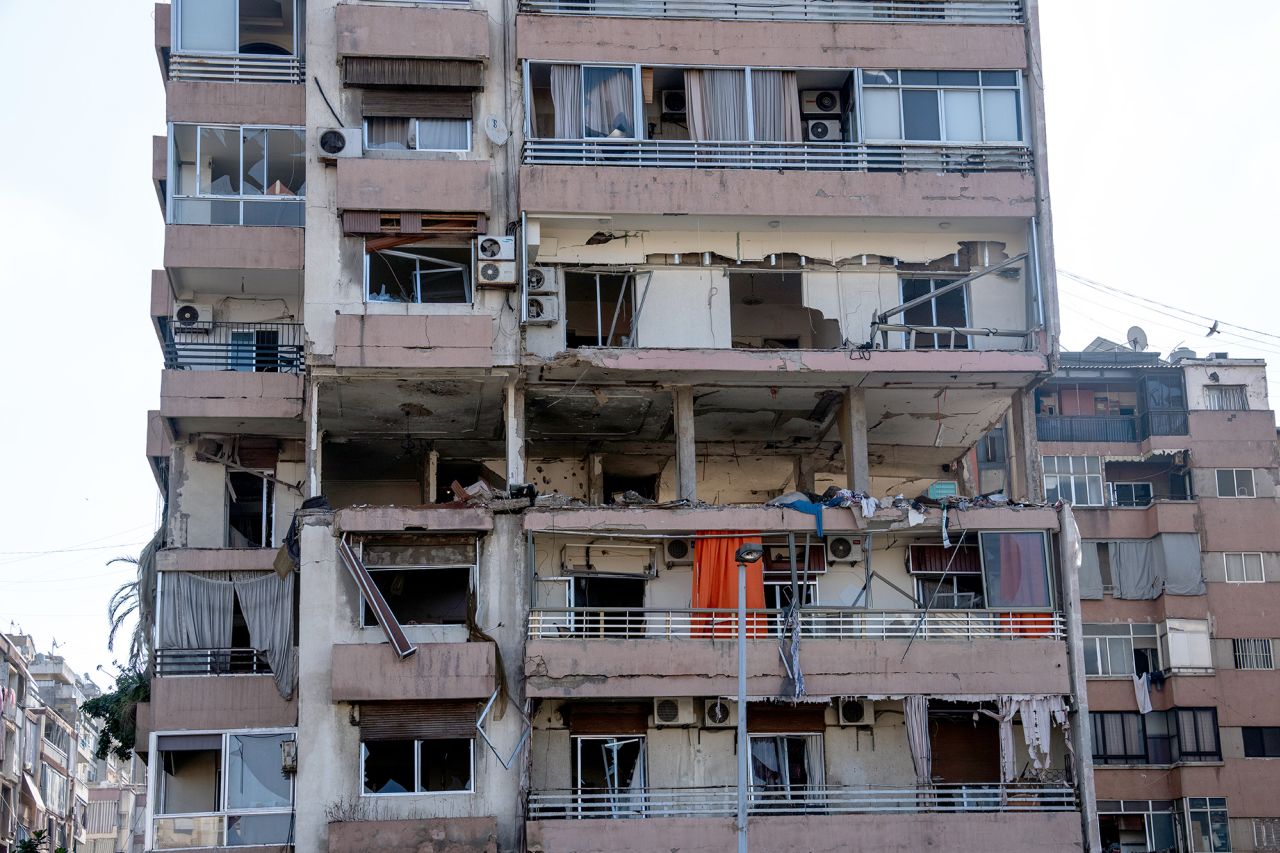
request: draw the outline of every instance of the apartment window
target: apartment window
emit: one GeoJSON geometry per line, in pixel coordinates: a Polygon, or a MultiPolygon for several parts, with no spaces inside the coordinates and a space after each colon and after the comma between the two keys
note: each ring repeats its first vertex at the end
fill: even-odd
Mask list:
{"type": "MultiPolygon", "coordinates": [[[[475,539],[441,537],[418,545],[365,544],[363,559],[374,584],[382,593],[398,622],[403,625],[432,624],[465,624],[476,563],[475,539]]],[[[377,626],[376,614],[367,602],[363,602],[363,626],[377,626]]]]}
{"type": "Polygon", "coordinates": [[[1158,624],[1162,659],[1171,672],[1187,674],[1206,674],[1212,672],[1213,667],[1208,620],[1178,619],[1170,618],[1158,624]]]}
{"type": "Polygon", "coordinates": [[[472,260],[470,248],[420,248],[405,246],[394,249],[374,250],[366,249],[365,280],[366,302],[381,302],[425,304],[471,304],[473,296],[471,270],[472,260]]]}
{"type": "Polygon", "coordinates": [[[1207,385],[1202,388],[1206,410],[1231,411],[1243,411],[1248,410],[1247,390],[1245,385],[1207,385]]]}
{"type": "Polygon", "coordinates": [[[273,545],[274,484],[270,477],[273,472],[263,471],[255,473],[229,470],[226,478],[228,547],[239,548],[265,548],[273,545]]]}
{"type": "Polygon", "coordinates": [[[1024,137],[1019,74],[1015,71],[863,70],[860,75],[862,139],[870,141],[1020,142],[1024,137]]]}
{"type": "Polygon", "coordinates": [[[279,0],[273,3],[263,3],[256,0],[175,0],[173,5],[175,42],[174,49],[178,52],[288,56],[296,53],[298,16],[295,0],[279,0]]]}
{"type": "MultiPolygon", "coordinates": [[[[952,328],[966,328],[968,324],[968,285],[952,290],[903,312],[903,323],[910,326],[952,328]]],[[[914,347],[918,349],[968,349],[970,345],[968,336],[947,332],[927,333],[917,332],[914,336],[914,347]]],[[[940,290],[952,283],[955,279],[907,278],[901,281],[901,295],[904,303],[940,290]]],[[[912,338],[908,335],[907,344],[911,344],[912,338]]]]}
{"type": "Polygon", "coordinates": [[[169,211],[167,220],[172,224],[215,225],[298,226],[303,225],[306,176],[305,135],[303,128],[175,124],[170,127],[169,211]]]}
{"type": "Polygon", "coordinates": [[[1084,629],[1086,676],[1129,676],[1155,672],[1161,669],[1156,624],[1085,624],[1084,629]]]}
{"type": "Polygon", "coordinates": [[[1141,764],[1147,762],[1147,753],[1142,716],[1132,712],[1090,712],[1092,732],[1094,763],[1111,765],[1120,764],[1141,764]]]}
{"type": "Polygon", "coordinates": [[[1200,798],[1192,797],[1186,799],[1186,825],[1190,853],[1230,853],[1231,849],[1226,798],[1200,798]]]}
{"type": "Polygon", "coordinates": [[[64,729],[57,725],[50,719],[46,717],[44,721],[44,737],[47,743],[64,755],[68,755],[71,738],[70,734],[64,729]]]}
{"type": "Polygon", "coordinates": [[[751,735],[750,742],[752,796],[757,800],[804,799],[810,788],[824,784],[823,737],[819,734],[790,734],[786,735],[751,735]]]}
{"type": "Polygon", "coordinates": [[[1138,764],[1166,765],[1179,763],[1215,762],[1221,760],[1216,711],[1212,708],[1178,709],[1154,711],[1144,715],[1134,712],[1090,712],[1090,720],[1093,736],[1095,763],[1111,765],[1138,764]]]}
{"type": "Polygon", "coordinates": [[[425,793],[460,793],[473,791],[474,738],[433,738],[429,739],[371,741],[362,743],[362,774],[364,794],[375,795],[425,793]]]}
{"type": "Polygon", "coordinates": [[[1130,851],[1141,850],[1161,851],[1168,853],[1177,849],[1175,822],[1175,803],[1171,800],[1130,800],[1118,801],[1098,800],[1100,832],[1103,850],[1110,852],[1118,850],[1130,851]]]}
{"type": "Polygon", "coordinates": [[[585,347],[626,347],[634,344],[635,307],[636,301],[634,276],[620,275],[565,272],[564,287],[566,346],[570,348],[585,347]]]}
{"type": "Polygon", "coordinates": [[[1245,758],[1275,758],[1280,757],[1280,727],[1242,727],[1242,733],[1245,758]]]}
{"type": "Polygon", "coordinates": [[[1226,552],[1224,556],[1226,582],[1235,583],[1252,583],[1265,581],[1262,553],[1236,552],[1226,552]]]}
{"type": "Polygon", "coordinates": [[[978,536],[982,559],[986,606],[993,609],[1016,608],[1047,608],[1051,606],[1045,536],[1041,533],[1005,532],[983,532],[978,536]]]}
{"type": "Polygon", "coordinates": [[[1254,474],[1252,469],[1216,469],[1217,495],[1221,498],[1250,498],[1255,497],[1255,491],[1254,474]]]}
{"type": "Polygon", "coordinates": [[[364,121],[365,148],[369,150],[389,150],[467,152],[471,149],[472,128],[470,119],[455,118],[366,117],[364,121]]]}
{"type": "Polygon", "coordinates": [[[536,127],[535,136],[560,139],[620,138],[632,139],[638,137],[638,96],[635,83],[637,72],[635,66],[617,66],[538,63],[530,66],[530,85],[544,105],[544,110],[531,105],[532,119],[536,127]]]}
{"type": "Polygon", "coordinates": [[[1150,505],[1153,499],[1153,489],[1151,484],[1142,482],[1126,483],[1111,483],[1112,502],[1115,506],[1126,507],[1145,507],[1150,505]]]}
{"type": "Polygon", "coordinates": [[[1079,506],[1103,506],[1103,483],[1101,458],[1094,456],[1042,456],[1046,499],[1050,504],[1060,500],[1079,506]]]}
{"type": "Polygon", "coordinates": [[[1271,851],[1280,850],[1280,818],[1253,818],[1252,825],[1255,849],[1271,851]]]}
{"type": "Polygon", "coordinates": [[[1176,734],[1177,754],[1174,759],[1187,762],[1221,761],[1216,708],[1199,708],[1197,709],[1172,709],[1168,713],[1172,722],[1176,722],[1176,734]]]}
{"type": "Polygon", "coordinates": [[[1235,668],[1241,670],[1269,670],[1274,668],[1274,664],[1272,640],[1268,638],[1244,638],[1232,640],[1235,668]]]}
{"type": "Polygon", "coordinates": [[[644,794],[647,786],[645,736],[634,734],[630,735],[594,735],[573,737],[573,782],[581,813],[620,816],[641,811],[644,805],[644,794]]]}

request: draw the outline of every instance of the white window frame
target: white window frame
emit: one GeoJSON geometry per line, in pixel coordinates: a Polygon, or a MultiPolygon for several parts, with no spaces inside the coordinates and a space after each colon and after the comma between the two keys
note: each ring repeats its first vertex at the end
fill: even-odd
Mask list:
{"type": "Polygon", "coordinates": [[[370,793],[364,790],[366,747],[366,741],[360,741],[359,778],[361,797],[387,798],[396,797],[428,797],[459,795],[471,795],[475,793],[476,768],[476,759],[475,736],[467,738],[441,738],[427,739],[419,738],[391,741],[376,741],[380,743],[392,742],[397,743],[412,742],[415,791],[407,792],[370,793]],[[446,791],[422,791],[421,766],[421,751],[420,744],[428,740],[465,740],[469,742],[470,756],[468,788],[446,791]]]}
{"type": "MultiPolygon", "coordinates": [[[[244,226],[244,203],[297,204],[305,207],[306,183],[304,179],[302,192],[292,196],[260,194],[245,194],[244,189],[244,134],[246,130],[285,130],[303,133],[304,155],[306,150],[305,127],[299,126],[251,124],[245,125],[187,122],[168,122],[168,153],[165,220],[167,224],[174,224],[174,214],[175,202],[181,200],[207,200],[213,202],[237,202],[239,206],[238,224],[244,226]],[[203,129],[217,129],[236,132],[239,146],[239,163],[238,174],[241,191],[236,194],[203,193],[201,180],[202,158],[201,153],[203,129]],[[195,129],[194,192],[175,193],[179,171],[176,131],[177,127],[191,127],[195,129]]],[[[269,134],[264,140],[264,161],[269,155],[269,134]]],[[[301,227],[301,222],[299,226],[273,226],[278,227],[301,227]]]]}
{"type": "Polygon", "coordinates": [[[1186,834],[1185,839],[1188,853],[1231,853],[1232,846],[1228,840],[1228,847],[1213,849],[1211,836],[1211,849],[1206,851],[1196,847],[1192,839],[1192,812],[1209,814],[1211,831],[1213,826],[1212,816],[1213,812],[1222,812],[1227,822],[1229,832],[1230,820],[1230,814],[1226,802],[1226,798],[1212,797],[1187,797],[1180,801],[1180,807],[1178,811],[1185,822],[1184,827],[1186,834]],[[1204,806],[1192,806],[1192,800],[1204,802],[1204,806]],[[1214,800],[1222,800],[1222,806],[1211,805],[1214,800]]]}
{"type": "Polygon", "coordinates": [[[1262,583],[1266,581],[1265,559],[1261,552],[1224,552],[1223,556],[1224,564],[1224,578],[1227,583],[1262,583]],[[1230,557],[1240,557],[1240,563],[1241,577],[1233,579],[1231,575],[1230,557]],[[1257,578],[1252,580],[1249,576],[1249,565],[1248,558],[1257,557],[1257,578]]]}
{"type": "MultiPolygon", "coordinates": [[[[567,275],[593,276],[594,282],[594,301],[597,331],[595,344],[580,345],[579,347],[618,348],[636,348],[636,321],[638,317],[638,299],[637,286],[638,273],[603,273],[585,270],[563,270],[561,277],[561,298],[566,307],[568,302],[568,286],[567,275]],[[611,330],[606,328],[605,311],[610,308],[616,310],[619,302],[607,307],[602,298],[600,277],[606,275],[622,279],[623,292],[629,292],[632,319],[628,329],[614,329],[610,341],[616,338],[618,342],[612,343],[604,340],[604,335],[611,330]]],[[[612,315],[607,325],[612,326],[612,315]]]]}
{"type": "Polygon", "coordinates": [[[1208,619],[1194,619],[1170,618],[1158,623],[1159,649],[1160,661],[1169,673],[1186,675],[1213,675],[1212,632],[1208,619]],[[1191,659],[1198,656],[1202,659],[1203,666],[1196,665],[1191,659]],[[1188,659],[1183,662],[1175,662],[1175,657],[1181,657],[1184,653],[1188,659]]]}
{"type": "Polygon", "coordinates": [[[974,145],[991,145],[1023,146],[1027,144],[1027,114],[1023,72],[1016,69],[978,69],[979,81],[978,85],[907,84],[901,83],[903,71],[936,70],[924,69],[854,68],[854,81],[858,140],[871,144],[974,145]],[[864,92],[866,88],[877,90],[895,90],[897,94],[899,133],[905,135],[905,119],[902,92],[906,90],[925,90],[938,92],[939,128],[940,140],[919,140],[867,138],[864,124],[864,92]],[[947,140],[945,97],[946,91],[971,92],[978,94],[979,120],[983,135],[983,140],[959,141],[947,140]],[[986,141],[985,102],[983,95],[986,91],[1014,91],[1018,106],[1019,139],[986,141]],[[1014,73],[1015,85],[982,83],[982,72],[991,73],[1014,73]],[[864,80],[864,74],[888,73],[897,74],[895,83],[867,84],[864,80]]]}
{"type": "Polygon", "coordinates": [[[1237,670],[1275,670],[1274,641],[1269,638],[1237,638],[1232,640],[1233,663],[1237,670]],[[1264,665],[1241,665],[1246,664],[1266,664],[1264,665]]]}
{"type": "Polygon", "coordinates": [[[232,504],[236,497],[231,485],[230,477],[231,473],[247,473],[255,476],[260,480],[261,495],[263,507],[260,519],[260,527],[259,538],[262,543],[259,547],[263,549],[273,547],[276,539],[275,516],[276,490],[274,480],[275,473],[273,469],[257,469],[238,471],[227,467],[224,477],[224,492],[225,496],[224,523],[226,547],[231,547],[231,536],[230,513],[232,504]]]}
{"type": "MultiPolygon", "coordinates": [[[[647,734],[589,734],[587,735],[571,735],[574,766],[573,788],[575,808],[580,815],[585,811],[580,798],[583,791],[582,782],[582,747],[585,742],[611,741],[623,743],[637,740],[640,745],[637,764],[642,767],[645,777],[646,789],[648,786],[650,769],[648,755],[649,738],[647,734]]],[[[643,801],[634,808],[626,807],[626,813],[643,813],[648,807],[643,801]]],[[[593,811],[593,806],[589,805],[585,810],[589,812],[593,811]]]]}
{"type": "MultiPolygon", "coordinates": [[[[366,304],[412,305],[439,306],[443,305],[470,306],[475,302],[475,283],[472,272],[475,266],[474,245],[471,246],[471,259],[467,264],[428,256],[415,255],[404,250],[418,247],[409,245],[364,253],[364,300],[366,304]],[[399,302],[379,300],[370,300],[370,260],[374,253],[414,260],[413,286],[415,302],[399,302]],[[440,265],[441,269],[427,272],[444,272],[456,269],[463,274],[465,291],[465,301],[460,303],[434,303],[422,301],[422,275],[421,262],[425,260],[440,265]]],[[[429,251],[434,248],[464,249],[464,246],[435,246],[431,247],[421,247],[429,251]]]]}
{"type": "Polygon", "coordinates": [[[1136,639],[1141,638],[1152,641],[1153,647],[1145,647],[1155,651],[1156,671],[1163,671],[1164,661],[1159,641],[1157,624],[1153,623],[1086,623],[1083,627],[1083,638],[1086,649],[1092,645],[1098,662],[1099,672],[1090,674],[1087,670],[1088,657],[1086,653],[1086,678],[1130,678],[1136,671],[1134,656],[1136,639]],[[1129,666],[1129,671],[1116,671],[1112,663],[1112,647],[1110,642],[1114,640],[1123,647],[1129,666]],[[1096,626],[1125,631],[1123,633],[1106,634],[1089,632],[1096,626]]]}
{"type": "Polygon", "coordinates": [[[1221,468],[1215,470],[1215,489],[1218,498],[1227,499],[1249,499],[1257,497],[1256,480],[1253,469],[1249,468],[1221,468]],[[1232,471],[1235,494],[1225,495],[1221,493],[1221,485],[1218,478],[1221,473],[1227,471],[1232,471]],[[1250,495],[1239,495],[1241,485],[1241,472],[1247,472],[1250,495]]]}
{"type": "Polygon", "coordinates": [[[1044,460],[1051,458],[1055,459],[1056,471],[1052,473],[1045,471],[1043,475],[1043,485],[1047,493],[1049,487],[1047,482],[1050,477],[1060,478],[1057,488],[1059,498],[1063,498],[1061,477],[1065,475],[1070,483],[1070,477],[1079,476],[1097,479],[1100,500],[1097,504],[1088,502],[1088,483],[1086,483],[1085,501],[1076,500],[1074,484],[1071,488],[1072,496],[1070,501],[1073,506],[1092,507],[1105,506],[1106,492],[1104,479],[1105,465],[1102,457],[1089,455],[1062,455],[1048,454],[1041,457],[1042,470],[1044,465],[1044,460]],[[1097,474],[1088,472],[1088,459],[1095,459],[1099,462],[1097,474]],[[1061,460],[1068,460],[1069,470],[1064,473],[1061,469],[1061,460]],[[1077,473],[1075,469],[1077,460],[1081,461],[1083,469],[1077,473]]]}
{"type": "Polygon", "coordinates": [[[222,817],[222,841],[226,841],[229,818],[247,815],[292,814],[296,800],[296,776],[290,776],[290,806],[280,808],[227,810],[228,764],[230,737],[234,735],[291,735],[297,743],[297,729],[288,727],[272,727],[244,729],[171,731],[152,732],[149,739],[149,754],[158,758],[159,738],[166,735],[221,735],[221,771],[219,775],[218,801],[223,807],[222,811],[178,814],[158,813],[164,771],[153,769],[147,773],[146,828],[146,849],[155,850],[155,824],[157,819],[222,817]]]}
{"type": "MultiPolygon", "coordinates": [[[[186,50],[181,43],[181,19],[184,0],[172,0],[171,42],[174,54],[225,56],[250,56],[254,54],[243,54],[238,47],[235,51],[186,50]]],[[[276,59],[299,58],[300,26],[303,15],[298,0],[282,0],[282,3],[292,4],[293,8],[293,52],[285,56],[266,55],[276,59]]],[[[240,18],[240,2],[234,2],[235,14],[234,27],[238,42],[241,33],[240,18]]]]}
{"type": "MultiPolygon", "coordinates": [[[[470,153],[473,147],[473,138],[474,127],[472,119],[446,118],[424,118],[420,117],[405,119],[415,123],[414,132],[415,147],[411,149],[403,149],[404,151],[436,153],[470,153]],[[420,126],[421,122],[430,120],[449,121],[465,121],[466,127],[467,148],[423,148],[420,143],[422,135],[420,126]]],[[[369,117],[365,117],[362,122],[362,139],[365,152],[401,151],[399,149],[370,148],[368,141],[368,127],[369,117]]]]}

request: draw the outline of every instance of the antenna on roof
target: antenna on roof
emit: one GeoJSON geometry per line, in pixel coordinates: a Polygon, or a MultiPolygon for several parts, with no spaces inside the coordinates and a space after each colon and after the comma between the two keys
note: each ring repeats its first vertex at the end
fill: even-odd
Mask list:
{"type": "Polygon", "coordinates": [[[1126,334],[1126,342],[1136,351],[1142,351],[1146,349],[1148,345],[1148,337],[1146,332],[1139,326],[1134,326],[1129,328],[1126,334]]]}

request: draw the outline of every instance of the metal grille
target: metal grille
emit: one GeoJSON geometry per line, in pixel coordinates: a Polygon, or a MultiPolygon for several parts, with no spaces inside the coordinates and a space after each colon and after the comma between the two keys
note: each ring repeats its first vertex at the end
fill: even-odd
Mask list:
{"type": "Polygon", "coordinates": [[[225,649],[157,649],[156,654],[156,675],[161,676],[251,674],[268,674],[272,671],[263,652],[250,648],[229,648],[225,649]]]}
{"type": "Polygon", "coordinates": [[[300,58],[262,55],[228,55],[175,53],[169,59],[169,78],[175,81],[248,83],[253,82],[278,83],[299,83],[303,82],[304,66],[300,58]]]}
{"type": "Polygon", "coordinates": [[[1254,818],[1252,822],[1253,826],[1254,844],[1256,850],[1266,850],[1271,851],[1280,850],[1280,818],[1254,818]]]}
{"type": "Polygon", "coordinates": [[[1269,638],[1233,639],[1233,650],[1236,669],[1251,670],[1269,670],[1274,668],[1272,642],[1269,638]]]}
{"type": "Polygon", "coordinates": [[[300,373],[304,363],[303,325],[290,323],[197,322],[185,326],[165,322],[163,349],[166,369],[203,370],[225,370],[254,372],[300,373]]]}
{"type": "Polygon", "coordinates": [[[1021,24],[1024,19],[1021,0],[577,0],[521,0],[520,11],[560,14],[629,17],[702,18],[749,20],[852,21],[896,23],[986,24],[1021,24]]]}

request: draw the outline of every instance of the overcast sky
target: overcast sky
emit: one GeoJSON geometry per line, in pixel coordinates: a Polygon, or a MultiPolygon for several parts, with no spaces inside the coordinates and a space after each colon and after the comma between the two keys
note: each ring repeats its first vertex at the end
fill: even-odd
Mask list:
{"type": "MultiPolygon", "coordinates": [[[[157,407],[160,352],[148,318],[150,271],[161,264],[163,225],[150,177],[151,136],[164,132],[163,90],[153,46],[152,4],[143,0],[0,0],[0,233],[8,276],[5,332],[0,338],[7,415],[0,419],[0,446],[4,447],[0,573],[0,630],[22,627],[46,650],[56,640],[72,666],[83,673],[113,660],[105,646],[107,597],[133,574],[126,566],[105,567],[112,556],[136,554],[156,526],[157,492],[144,457],[146,409],[157,407]]],[[[1280,29],[1280,3],[1231,0],[1229,16],[1189,0],[1041,0],[1056,253],[1060,269],[1167,304],[1170,309],[1135,305],[1061,277],[1065,348],[1080,348],[1098,334],[1122,341],[1131,325],[1144,326],[1153,348],[1166,353],[1175,346],[1264,358],[1280,354],[1269,246],[1276,246],[1280,120],[1270,104],[1280,87],[1280,73],[1271,58],[1280,29]],[[1208,326],[1180,312],[1205,315],[1257,330],[1204,339],[1208,326]]]]}

